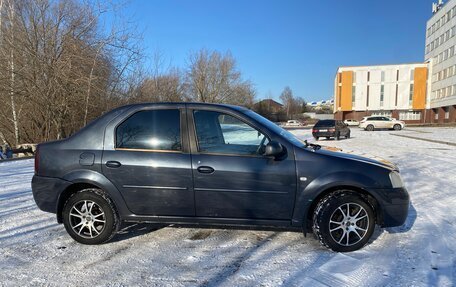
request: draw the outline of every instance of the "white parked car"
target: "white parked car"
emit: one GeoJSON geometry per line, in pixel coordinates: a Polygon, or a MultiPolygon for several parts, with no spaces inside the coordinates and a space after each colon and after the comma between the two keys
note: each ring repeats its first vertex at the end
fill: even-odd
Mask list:
{"type": "Polygon", "coordinates": [[[285,126],[290,127],[304,126],[303,125],[303,123],[299,122],[301,121],[295,120],[288,120],[285,124],[285,126]]]}
{"type": "Polygon", "coordinates": [[[344,120],[344,123],[349,126],[357,126],[359,125],[359,121],[352,119],[348,119],[344,120]]]}
{"type": "Polygon", "coordinates": [[[396,120],[396,119],[383,116],[370,116],[368,117],[364,117],[361,121],[359,125],[359,127],[364,129],[368,131],[373,131],[376,129],[389,129],[400,130],[404,128],[406,124],[402,121],[396,120]]]}

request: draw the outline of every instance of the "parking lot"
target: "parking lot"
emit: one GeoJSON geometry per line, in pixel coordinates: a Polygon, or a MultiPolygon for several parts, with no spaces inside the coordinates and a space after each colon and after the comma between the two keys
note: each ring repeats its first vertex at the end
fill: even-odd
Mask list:
{"type": "MultiPolygon", "coordinates": [[[[361,284],[368,286],[453,286],[456,279],[456,211],[456,128],[410,128],[400,131],[381,131],[367,132],[352,127],[351,139],[333,140],[319,140],[319,144],[380,157],[398,164],[411,197],[412,204],[407,222],[401,227],[376,230],[373,240],[361,250],[352,253],[338,254],[323,248],[311,234],[304,238],[300,232],[288,232],[256,230],[204,229],[184,227],[166,227],[140,224],[127,227],[111,242],[100,246],[87,246],[76,243],[67,234],[62,225],[56,224],[55,215],[40,211],[35,205],[31,194],[30,181],[33,174],[33,160],[0,163],[0,286],[26,285],[73,286],[77,285],[122,286],[140,285],[153,286],[354,286],[361,284]]],[[[303,139],[313,140],[310,129],[294,129],[293,133],[303,139]]]]}

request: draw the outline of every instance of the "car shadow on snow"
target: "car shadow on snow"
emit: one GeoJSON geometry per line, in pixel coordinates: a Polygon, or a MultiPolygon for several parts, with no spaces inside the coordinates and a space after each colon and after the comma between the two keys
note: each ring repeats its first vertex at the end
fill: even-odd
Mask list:
{"type": "Polygon", "coordinates": [[[165,227],[167,227],[168,226],[163,224],[143,223],[122,223],[122,224],[119,230],[116,235],[110,242],[117,242],[122,241],[150,233],[156,231],[165,227]]]}

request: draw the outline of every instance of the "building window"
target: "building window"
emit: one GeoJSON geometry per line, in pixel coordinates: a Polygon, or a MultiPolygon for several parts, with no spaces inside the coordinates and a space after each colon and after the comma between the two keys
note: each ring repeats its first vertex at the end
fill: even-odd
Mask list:
{"type": "Polygon", "coordinates": [[[414,84],[410,84],[409,99],[409,105],[412,105],[413,99],[413,94],[414,84]]]}
{"type": "Polygon", "coordinates": [[[420,120],[421,118],[421,112],[419,111],[408,111],[406,112],[399,112],[399,120],[420,120]]]}
{"type": "Polygon", "coordinates": [[[452,46],[453,47],[450,47],[449,51],[449,55],[451,58],[454,54],[454,46],[452,46]]]}
{"type": "Polygon", "coordinates": [[[411,69],[410,72],[410,81],[414,81],[414,69],[411,69]]]}
{"type": "Polygon", "coordinates": [[[353,107],[355,103],[356,91],[356,86],[353,86],[352,89],[352,105],[353,107]]]}
{"type": "Polygon", "coordinates": [[[448,52],[450,51],[446,50],[444,52],[444,60],[447,60],[448,58],[448,52]]]}
{"type": "Polygon", "coordinates": [[[367,74],[367,82],[371,81],[370,80],[370,71],[368,71],[367,74]]]}
{"type": "Polygon", "coordinates": [[[380,98],[380,106],[383,106],[384,98],[384,85],[381,85],[380,98]]]}
{"type": "Polygon", "coordinates": [[[381,82],[384,82],[385,80],[385,71],[381,71],[381,82]]]}
{"type": "Polygon", "coordinates": [[[445,119],[449,119],[449,107],[445,107],[444,109],[445,113],[445,119]]]}

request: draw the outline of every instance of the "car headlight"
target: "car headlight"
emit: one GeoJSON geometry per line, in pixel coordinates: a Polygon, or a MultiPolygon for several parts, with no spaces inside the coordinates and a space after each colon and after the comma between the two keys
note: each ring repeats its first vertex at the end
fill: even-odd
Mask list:
{"type": "Polygon", "coordinates": [[[395,171],[393,171],[389,173],[390,180],[393,188],[400,188],[404,186],[403,180],[402,179],[399,173],[395,171]]]}

